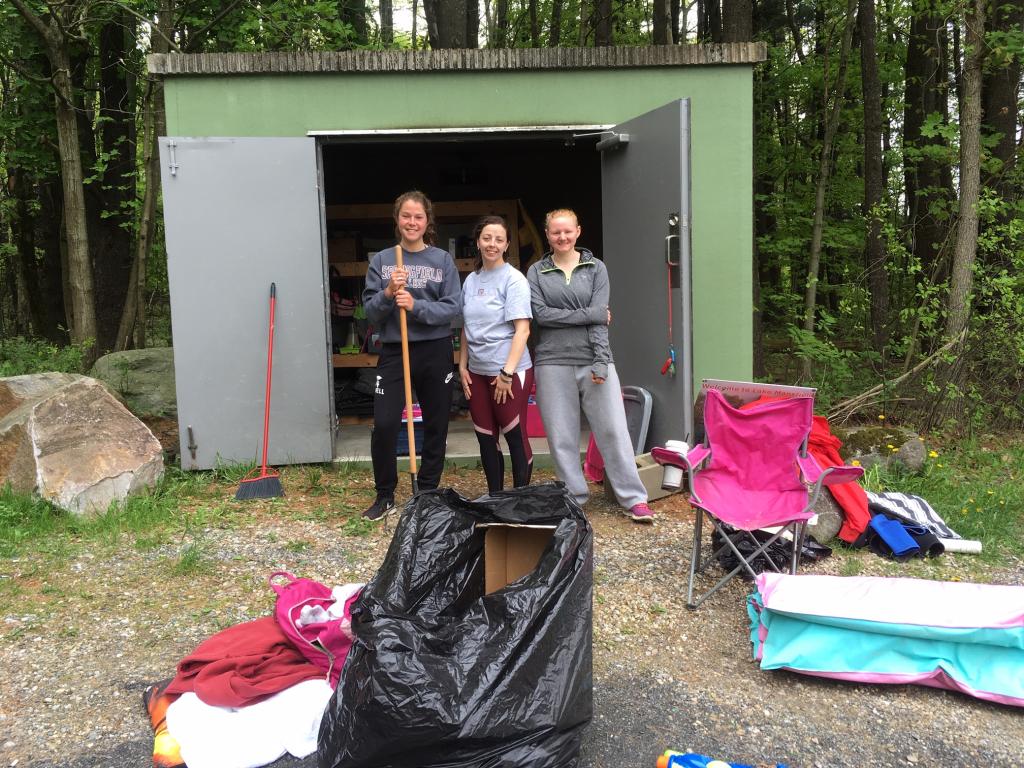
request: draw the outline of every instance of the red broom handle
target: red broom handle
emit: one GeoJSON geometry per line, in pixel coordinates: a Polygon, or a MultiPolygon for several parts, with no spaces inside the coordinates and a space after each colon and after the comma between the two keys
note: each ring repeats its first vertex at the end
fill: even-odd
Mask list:
{"type": "Polygon", "coordinates": [[[265,409],[261,473],[266,475],[268,446],[269,424],[271,393],[272,369],[275,317],[276,293],[276,284],[272,282],[270,290],[269,334],[268,343],[268,359],[266,377],[265,409]]]}

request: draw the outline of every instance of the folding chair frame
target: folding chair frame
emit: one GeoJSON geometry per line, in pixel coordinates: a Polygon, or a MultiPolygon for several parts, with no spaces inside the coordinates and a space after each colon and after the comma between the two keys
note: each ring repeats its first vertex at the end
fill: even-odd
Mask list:
{"type": "MultiPolygon", "coordinates": [[[[751,531],[734,529],[748,536],[755,546],[755,551],[747,557],[741,553],[728,532],[721,528],[724,524],[701,506],[701,500],[695,488],[695,478],[711,459],[712,449],[706,436],[704,444],[691,452],[685,457],[691,499],[696,512],[687,591],[687,608],[694,610],[735,576],[744,569],[753,577],[758,576],[749,562],[764,553],[768,566],[777,572],[781,572],[767,555],[767,549],[791,530],[792,546],[789,573],[795,575],[806,532],[807,520],[795,520],[781,526],[778,531],[763,542],[754,537],[751,531]],[[739,564],[694,602],[693,596],[696,573],[701,572],[727,548],[737,557],[739,564]],[[702,560],[701,553],[703,546],[703,519],[706,515],[725,542],[715,551],[702,560]]],[[[838,467],[821,470],[807,452],[807,436],[801,444],[798,462],[802,481],[809,490],[808,501],[804,508],[805,513],[815,506],[823,485],[829,484],[827,479],[838,467]]]]}

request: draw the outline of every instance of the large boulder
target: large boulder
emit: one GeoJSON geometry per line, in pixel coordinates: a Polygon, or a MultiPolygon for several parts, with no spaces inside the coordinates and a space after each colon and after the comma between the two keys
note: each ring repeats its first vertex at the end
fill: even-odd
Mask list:
{"type": "Polygon", "coordinates": [[[123,500],[131,493],[154,486],[162,475],[164,467],[160,444],[146,426],[134,416],[98,380],[73,374],[46,373],[0,379],[0,484],[10,482],[14,490],[25,493],[34,492],[71,513],[82,514],[105,510],[113,500],[123,500]]]}
{"type": "Polygon", "coordinates": [[[159,417],[176,419],[176,395],[173,350],[170,346],[111,353],[100,358],[94,365],[89,375],[104,382],[123,398],[130,411],[141,418],[159,417]]]}

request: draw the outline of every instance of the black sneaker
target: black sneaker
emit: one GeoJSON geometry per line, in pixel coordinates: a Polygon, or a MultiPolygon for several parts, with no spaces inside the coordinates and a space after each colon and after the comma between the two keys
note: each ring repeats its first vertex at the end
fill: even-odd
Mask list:
{"type": "Polygon", "coordinates": [[[386,515],[393,510],[395,506],[393,497],[385,496],[378,496],[372,505],[362,513],[363,518],[373,521],[381,519],[386,515]]]}

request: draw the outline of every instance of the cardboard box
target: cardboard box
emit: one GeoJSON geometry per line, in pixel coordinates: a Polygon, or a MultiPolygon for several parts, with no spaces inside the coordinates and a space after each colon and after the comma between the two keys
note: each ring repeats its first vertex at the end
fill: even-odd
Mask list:
{"type": "Polygon", "coordinates": [[[328,241],[328,261],[332,263],[355,262],[357,259],[357,238],[353,235],[341,233],[332,237],[328,241]]]}
{"type": "Polygon", "coordinates": [[[556,526],[545,525],[485,524],[477,527],[485,528],[484,550],[485,594],[489,594],[499,590],[534,570],[551,539],[556,526]]]}
{"type": "MultiPolygon", "coordinates": [[[[649,452],[636,457],[638,472],[647,492],[649,501],[660,499],[678,491],[675,490],[666,490],[661,487],[663,467],[656,462],[649,452]]],[[[614,493],[611,485],[606,475],[604,482],[605,494],[607,498],[614,500],[614,493]]]]}

